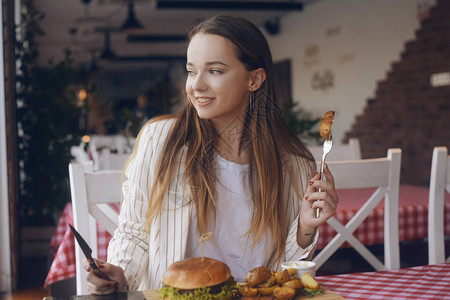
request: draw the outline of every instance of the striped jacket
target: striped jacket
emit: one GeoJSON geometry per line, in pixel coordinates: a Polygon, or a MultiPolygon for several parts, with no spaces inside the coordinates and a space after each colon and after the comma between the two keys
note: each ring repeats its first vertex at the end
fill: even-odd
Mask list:
{"type": "MultiPolygon", "coordinates": [[[[151,225],[149,230],[144,224],[149,201],[148,196],[155,176],[154,172],[166,138],[173,123],[173,119],[154,122],[146,125],[142,130],[136,151],[136,156],[130,163],[125,171],[126,179],[122,185],[123,200],[119,217],[119,224],[108,247],[108,262],[122,267],[128,280],[129,290],[141,290],[159,288],[161,285],[162,275],[168,266],[174,262],[183,259],[185,251],[192,205],[188,205],[189,195],[189,190],[182,185],[185,146],[179,155],[180,161],[178,176],[174,180],[167,192],[160,216],[151,225]]],[[[290,227],[287,239],[284,261],[306,258],[317,241],[318,233],[314,238],[313,243],[305,249],[299,247],[296,241],[300,204],[304,190],[309,180],[305,171],[308,167],[308,162],[300,158],[291,158],[285,165],[285,175],[288,179],[292,177],[296,180],[286,180],[287,197],[286,214],[290,227]]]]}

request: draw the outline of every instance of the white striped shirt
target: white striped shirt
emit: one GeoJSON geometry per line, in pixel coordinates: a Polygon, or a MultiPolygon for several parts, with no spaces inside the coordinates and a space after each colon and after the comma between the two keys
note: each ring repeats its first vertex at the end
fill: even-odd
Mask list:
{"type": "MultiPolygon", "coordinates": [[[[122,185],[123,200],[119,217],[119,225],[113,236],[108,248],[108,262],[123,268],[128,281],[129,290],[140,290],[160,288],[162,280],[162,274],[173,262],[184,259],[189,229],[191,210],[195,209],[192,204],[187,205],[190,195],[188,188],[183,183],[185,152],[187,145],[181,149],[179,155],[180,162],[177,176],[173,181],[164,200],[160,215],[152,224],[149,232],[145,225],[145,221],[149,200],[148,196],[154,180],[156,166],[166,139],[175,119],[169,119],[148,124],[143,128],[136,151],[136,156],[130,163],[125,171],[126,179],[122,185]]],[[[304,249],[297,244],[297,233],[300,205],[304,190],[310,178],[306,175],[309,163],[301,158],[293,157],[283,165],[286,185],[286,216],[290,225],[285,250],[285,261],[303,259],[307,257],[317,241],[318,234],[316,234],[311,245],[304,249]]]]}

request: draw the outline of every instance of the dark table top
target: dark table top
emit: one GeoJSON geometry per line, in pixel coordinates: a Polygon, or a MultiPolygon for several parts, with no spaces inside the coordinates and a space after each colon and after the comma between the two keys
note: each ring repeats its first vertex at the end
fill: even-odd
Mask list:
{"type": "Polygon", "coordinates": [[[106,295],[76,295],[68,297],[45,297],[44,300],[107,300],[105,299],[112,300],[126,300],[124,299],[133,300],[145,300],[145,297],[143,293],[139,291],[132,291],[134,292],[122,293],[118,293],[106,295]]]}

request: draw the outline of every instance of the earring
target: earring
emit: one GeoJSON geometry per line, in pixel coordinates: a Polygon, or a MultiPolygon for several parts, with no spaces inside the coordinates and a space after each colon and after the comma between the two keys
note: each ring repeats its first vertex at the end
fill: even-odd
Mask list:
{"type": "Polygon", "coordinates": [[[252,91],[250,95],[249,104],[249,110],[250,114],[253,114],[254,110],[255,102],[255,93],[252,91]]]}

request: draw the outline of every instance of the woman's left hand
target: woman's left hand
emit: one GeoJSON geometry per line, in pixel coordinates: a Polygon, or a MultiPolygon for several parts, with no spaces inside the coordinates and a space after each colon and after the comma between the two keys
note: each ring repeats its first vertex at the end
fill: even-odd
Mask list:
{"type": "Polygon", "coordinates": [[[301,217],[300,215],[301,227],[306,231],[310,231],[327,221],[331,217],[333,216],[336,210],[338,202],[338,196],[335,187],[334,177],[325,163],[323,176],[324,174],[326,181],[319,179],[319,174],[317,173],[310,181],[301,204],[301,217]],[[318,218],[315,217],[315,211],[317,207],[321,210],[318,218]],[[322,191],[318,191],[319,187],[322,191]]]}

